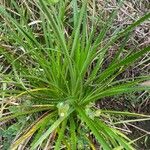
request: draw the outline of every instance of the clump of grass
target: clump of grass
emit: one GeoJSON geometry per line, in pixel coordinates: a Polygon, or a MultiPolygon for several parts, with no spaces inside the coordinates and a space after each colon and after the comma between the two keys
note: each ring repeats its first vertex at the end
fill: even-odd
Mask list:
{"type": "Polygon", "coordinates": [[[95,108],[93,103],[104,98],[137,91],[149,90],[149,86],[141,86],[139,83],[149,79],[149,76],[144,76],[132,79],[117,80],[118,75],[131,65],[139,58],[149,51],[150,47],[146,47],[135,52],[130,50],[123,58],[122,55],[123,51],[133,29],[149,18],[150,14],[147,14],[124,29],[118,28],[112,32],[112,28],[113,21],[122,2],[118,2],[118,5],[104,21],[102,17],[104,12],[95,15],[95,7],[92,8],[92,15],[89,11],[89,3],[85,1],[78,3],[77,0],[67,1],[61,1],[55,4],[50,3],[46,1],[40,0],[34,2],[40,20],[35,20],[31,22],[30,17],[31,10],[27,9],[22,4],[23,9],[14,1],[12,0],[13,11],[8,10],[1,6],[0,11],[3,19],[5,23],[1,25],[3,29],[3,33],[2,37],[3,43],[0,48],[0,51],[10,65],[9,71],[1,73],[2,82],[5,87],[0,94],[3,100],[3,113],[0,121],[4,121],[15,120],[11,123],[20,126],[17,134],[11,145],[11,149],[23,148],[38,149],[36,148],[47,149],[51,148],[58,149],[95,149],[96,145],[100,148],[105,150],[120,149],[133,149],[131,140],[124,134],[114,127],[118,124],[133,121],[149,120],[149,116],[126,112],[104,110],[95,108]],[[105,62],[106,55],[109,48],[115,44],[119,39],[120,47],[116,53],[112,61],[105,69],[102,67],[105,62]],[[135,117],[142,117],[141,119],[122,121],[118,121],[117,116],[124,115],[135,117]],[[110,37],[106,38],[107,33],[111,30],[112,33],[110,37]],[[91,135],[95,137],[96,142],[91,141],[91,135]],[[70,11],[70,17],[66,16],[67,11],[70,11]],[[9,43],[12,47],[7,47],[9,43]],[[11,114],[7,115],[8,111],[11,114]],[[114,117],[110,118],[111,114],[114,117]]]}

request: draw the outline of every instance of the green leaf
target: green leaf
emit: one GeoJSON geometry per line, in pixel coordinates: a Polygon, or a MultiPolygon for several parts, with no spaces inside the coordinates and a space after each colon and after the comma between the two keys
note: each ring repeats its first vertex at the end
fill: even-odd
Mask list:
{"type": "Polygon", "coordinates": [[[77,145],[77,141],[76,128],[75,120],[74,119],[72,114],[70,117],[70,121],[69,119],[70,123],[70,133],[71,135],[70,140],[71,150],[76,150],[77,145]]]}
{"type": "Polygon", "coordinates": [[[48,3],[58,3],[60,1],[58,0],[44,0],[48,3]]]}
{"type": "Polygon", "coordinates": [[[64,133],[66,129],[67,119],[63,121],[62,124],[61,128],[58,134],[58,138],[56,142],[54,150],[60,150],[61,146],[60,148],[61,144],[62,140],[63,142],[64,134],[66,133],[64,133]]]}
{"type": "Polygon", "coordinates": [[[48,119],[49,119],[55,115],[57,113],[54,112],[52,113],[51,113],[47,115],[41,119],[36,123],[32,123],[35,125],[30,125],[32,126],[28,128],[26,133],[23,135],[12,144],[11,148],[14,149],[15,149],[23,142],[28,138],[32,136],[41,126],[42,123],[43,125],[43,122],[47,120],[48,119]]]}
{"type": "Polygon", "coordinates": [[[150,47],[148,47],[150,46],[146,47],[139,51],[135,53],[132,53],[134,54],[128,56],[119,62],[118,62],[114,64],[109,67],[99,75],[100,76],[96,78],[98,78],[98,82],[103,82],[101,81],[105,80],[111,75],[118,69],[121,67],[125,66],[125,67],[124,69],[128,67],[132,64],[139,58],[144,54],[150,51],[150,47]]]}
{"type": "Polygon", "coordinates": [[[114,128],[113,131],[111,126],[111,128],[107,126],[101,121],[99,119],[95,119],[95,121],[98,123],[96,124],[100,131],[102,129],[106,131],[109,135],[111,139],[115,139],[115,140],[119,142],[117,143],[120,143],[124,149],[125,148],[127,150],[134,150],[134,148],[129,144],[128,143],[128,142],[119,135],[117,135],[117,131],[116,133],[114,128]]]}
{"type": "Polygon", "coordinates": [[[85,113],[83,109],[76,105],[76,109],[78,112],[81,118],[86,124],[90,129],[95,136],[99,143],[102,145],[103,149],[107,150],[111,150],[110,146],[109,145],[105,140],[102,135],[101,136],[100,130],[98,130],[94,122],[92,122],[94,121],[90,119],[85,113]]]}
{"type": "Polygon", "coordinates": [[[38,108],[33,110],[21,112],[19,114],[19,112],[16,114],[11,115],[4,117],[0,118],[0,121],[5,121],[13,119],[19,116],[30,114],[36,113],[37,112],[49,110],[49,108],[38,108]]]}
{"type": "Polygon", "coordinates": [[[104,113],[108,114],[117,115],[127,116],[136,117],[150,117],[149,115],[147,115],[135,113],[122,111],[117,111],[109,110],[98,110],[94,113],[97,113],[98,115],[98,111],[99,111],[101,112],[99,113],[104,113]]]}
{"type": "Polygon", "coordinates": [[[41,143],[42,145],[42,143],[49,135],[51,133],[64,121],[64,118],[60,118],[54,122],[51,126],[39,139],[32,145],[31,150],[33,150],[37,148],[37,145],[38,147],[41,143]]]}

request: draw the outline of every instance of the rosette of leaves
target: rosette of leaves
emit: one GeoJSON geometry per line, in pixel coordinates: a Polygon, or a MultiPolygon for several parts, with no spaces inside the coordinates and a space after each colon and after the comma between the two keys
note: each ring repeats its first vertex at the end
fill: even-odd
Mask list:
{"type": "Polygon", "coordinates": [[[96,12],[95,1],[93,3],[92,12],[88,1],[77,2],[77,0],[67,1],[69,0],[61,1],[52,5],[42,0],[35,1],[34,6],[36,9],[36,16],[32,17],[34,11],[25,5],[20,5],[12,0],[11,2],[12,8],[0,6],[1,18],[2,16],[1,27],[2,31],[0,51],[7,61],[10,69],[1,73],[2,83],[6,83],[7,89],[1,89],[1,95],[3,99],[3,112],[0,122],[8,122],[8,124],[19,124],[22,115],[25,121],[20,128],[14,139],[11,143],[10,149],[28,148],[31,149],[53,149],[57,150],[62,149],[69,149],[73,150],[80,149],[99,149],[110,150],[114,149],[116,150],[123,149],[130,150],[134,149],[132,145],[134,141],[130,140],[125,134],[115,128],[117,126],[118,116],[125,116],[140,117],[141,120],[148,120],[150,116],[126,112],[121,112],[106,110],[100,110],[93,106],[95,102],[107,97],[138,91],[149,90],[149,86],[142,86],[140,83],[149,79],[148,75],[132,79],[122,79],[118,80],[118,76],[136,61],[150,50],[150,46],[136,51],[128,50],[123,57],[125,46],[134,28],[149,18],[150,14],[146,14],[138,20],[125,28],[112,28],[114,20],[118,10],[122,3],[118,1],[118,5],[104,21],[103,18],[103,12],[96,12]],[[120,41],[118,50],[113,58],[112,62],[104,69],[103,65],[109,48],[119,41],[120,41]],[[13,106],[18,111],[12,112],[9,108],[13,106]],[[107,37],[108,31],[112,31],[111,36],[107,37]],[[39,19],[33,21],[34,17],[39,19]]]}

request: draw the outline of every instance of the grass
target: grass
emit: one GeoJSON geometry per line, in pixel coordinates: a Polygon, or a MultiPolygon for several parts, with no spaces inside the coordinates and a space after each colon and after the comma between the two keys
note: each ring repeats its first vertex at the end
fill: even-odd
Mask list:
{"type": "Polygon", "coordinates": [[[119,1],[117,5],[110,15],[103,18],[104,12],[99,12],[97,15],[95,1],[93,1],[91,11],[89,1],[77,2],[76,0],[68,1],[61,1],[54,4],[50,2],[41,0],[35,1],[33,5],[36,9],[35,13],[28,5],[19,5],[13,0],[10,3],[11,10],[0,5],[1,18],[2,16],[1,29],[2,33],[1,38],[3,42],[0,47],[0,51],[6,62],[10,67],[4,72],[2,68],[1,79],[1,91],[0,95],[2,100],[1,115],[0,121],[5,124],[7,123],[15,130],[14,139],[10,139],[11,143],[10,149],[26,148],[33,149],[41,148],[42,149],[47,149],[49,148],[57,150],[62,149],[95,149],[97,148],[107,150],[116,150],[123,149],[130,150],[134,149],[133,143],[137,140],[130,140],[125,134],[116,128],[118,124],[145,120],[149,120],[150,116],[146,115],[112,110],[97,109],[94,105],[94,103],[108,97],[139,91],[148,91],[150,87],[141,85],[141,83],[150,79],[149,75],[126,79],[117,79],[119,75],[143,56],[149,52],[150,47],[144,47],[135,51],[129,49],[123,57],[127,41],[135,28],[150,18],[150,14],[148,13],[126,27],[112,28],[114,20],[120,7],[121,7],[123,2],[119,1]],[[118,40],[120,45],[112,61],[104,68],[103,66],[109,50],[118,40]],[[118,116],[132,116],[131,120],[118,120],[118,116]],[[37,20],[31,21],[32,17],[37,17],[37,20]],[[94,135],[95,143],[90,137],[94,135]],[[111,32],[109,39],[106,35],[111,32]],[[68,11],[71,14],[67,16],[68,11]]]}

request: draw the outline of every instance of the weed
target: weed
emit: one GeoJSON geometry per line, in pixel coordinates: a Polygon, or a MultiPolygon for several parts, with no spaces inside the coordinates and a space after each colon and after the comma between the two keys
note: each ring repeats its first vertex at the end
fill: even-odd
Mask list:
{"type": "Polygon", "coordinates": [[[113,21],[118,11],[122,4],[122,1],[119,1],[117,7],[112,11],[110,15],[103,18],[103,12],[97,14],[93,6],[91,15],[89,11],[89,4],[87,1],[77,2],[77,0],[68,1],[68,0],[57,2],[54,4],[41,0],[33,2],[37,12],[33,12],[28,5],[19,5],[13,0],[11,2],[11,9],[6,9],[1,5],[0,10],[4,22],[0,23],[3,29],[1,38],[4,41],[0,48],[0,51],[10,65],[9,71],[1,73],[2,83],[5,83],[5,88],[1,88],[1,96],[3,100],[3,106],[2,117],[0,121],[4,122],[12,120],[13,127],[17,127],[18,123],[22,122],[17,133],[15,138],[11,144],[11,149],[30,147],[31,150],[39,148],[44,149],[54,148],[55,150],[64,149],[95,149],[96,145],[104,150],[133,149],[132,144],[137,140],[132,141],[122,132],[116,129],[117,124],[132,122],[136,121],[149,120],[150,116],[139,114],[126,112],[105,110],[94,107],[95,102],[104,98],[137,91],[149,90],[150,86],[144,86],[138,83],[149,80],[149,76],[143,76],[135,78],[123,79],[118,80],[118,76],[138,59],[150,50],[150,47],[145,47],[135,52],[130,50],[126,55],[122,57],[125,46],[134,28],[139,25],[150,17],[149,13],[125,28],[120,27],[116,29],[112,28],[113,21]],[[102,67],[105,62],[106,54],[110,47],[114,45],[116,41],[120,41],[120,47],[113,58],[111,62],[105,69],[102,67]],[[118,120],[118,116],[124,116],[141,117],[137,119],[127,120],[122,121],[118,120]],[[37,20],[31,21],[33,13],[36,13],[37,20]],[[106,36],[110,30],[112,35],[107,39],[106,36]],[[93,135],[96,141],[91,140],[93,135]],[[65,15],[70,11],[70,16],[65,15]]]}

